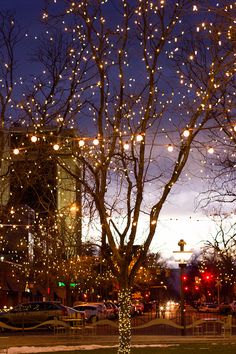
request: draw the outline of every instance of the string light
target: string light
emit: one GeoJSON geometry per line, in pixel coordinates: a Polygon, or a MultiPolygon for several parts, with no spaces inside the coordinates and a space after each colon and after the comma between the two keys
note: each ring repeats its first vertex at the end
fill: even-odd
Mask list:
{"type": "MultiPolygon", "coordinates": [[[[109,78],[105,76],[103,78],[105,82],[107,78],[108,83],[107,86],[105,85],[106,95],[109,98],[106,100],[107,107],[105,104],[104,108],[103,112],[101,114],[102,115],[104,111],[104,116],[102,116],[102,117],[102,121],[104,117],[104,127],[106,123],[105,118],[106,120],[108,115],[109,117],[110,112],[117,112],[113,115],[116,116],[121,116],[121,123],[117,124],[115,117],[114,119],[114,123],[111,119],[111,121],[107,120],[107,126],[106,124],[107,129],[106,132],[108,132],[110,128],[116,127],[113,130],[121,140],[121,142],[124,135],[126,137],[122,140],[125,141],[127,138],[127,140],[123,146],[124,150],[129,150],[129,149],[131,145],[132,149],[130,149],[133,154],[136,148],[138,152],[139,147],[141,147],[140,150],[144,147],[144,144],[135,144],[135,139],[136,140],[136,142],[142,142],[144,138],[145,130],[143,134],[139,134],[135,137],[132,132],[132,129],[136,131],[136,123],[142,132],[142,127],[146,124],[142,124],[142,120],[147,111],[151,112],[152,118],[150,121],[150,127],[158,120],[159,122],[159,111],[157,114],[156,109],[157,108],[155,107],[160,106],[160,110],[164,112],[167,106],[171,108],[172,100],[168,100],[163,97],[159,96],[158,95],[159,87],[155,92],[155,89],[150,91],[150,97],[153,97],[153,102],[151,98],[148,107],[142,104],[142,99],[141,95],[136,99],[133,94],[132,91],[131,86],[132,88],[132,82],[136,81],[131,77],[130,78],[130,83],[126,82],[124,74],[120,72],[119,71],[118,74],[119,78],[119,82],[122,82],[122,89],[124,92],[124,98],[127,93],[126,91],[125,93],[125,89],[129,84],[131,94],[129,94],[130,99],[130,103],[128,102],[118,106],[117,102],[118,102],[119,102],[120,98],[118,96],[118,101],[117,101],[116,101],[115,97],[111,91],[109,91],[109,82],[110,84],[109,78]],[[132,108],[130,109],[129,107],[133,107],[133,106],[134,101],[137,105],[134,104],[134,112],[132,112],[132,108]],[[109,103],[107,102],[112,102],[112,108],[108,107],[109,103]],[[129,132],[132,137],[129,142],[129,140],[128,136],[129,136],[129,132]],[[132,119],[135,123],[132,128],[132,119]],[[123,116],[124,118],[124,124],[123,121],[123,116]],[[110,99],[109,97],[110,94],[110,99]],[[158,101],[158,105],[157,104],[158,101]],[[128,130],[128,134],[127,133],[128,130]]],[[[100,76],[96,83],[91,85],[91,81],[89,81],[89,73],[85,71],[85,76],[86,80],[83,80],[81,73],[82,71],[82,67],[79,68],[79,73],[76,68],[74,71],[74,68],[75,68],[73,64],[77,62],[77,58],[81,56],[83,59],[84,63],[87,63],[89,59],[90,55],[89,50],[88,52],[84,49],[88,47],[86,41],[86,32],[84,27],[83,26],[79,26],[74,29],[69,27],[68,23],[67,26],[63,20],[63,25],[65,25],[65,32],[68,33],[72,30],[72,34],[74,30],[74,38],[75,40],[77,35],[78,36],[79,42],[83,51],[84,52],[78,52],[77,54],[77,47],[76,49],[72,48],[69,50],[70,55],[72,59],[68,66],[66,68],[66,72],[70,70],[70,67],[73,67],[73,69],[71,73],[69,73],[70,77],[69,80],[72,80],[73,75],[76,79],[76,87],[78,88],[77,92],[79,92],[78,97],[78,101],[82,100],[82,95],[84,95],[84,97],[88,98],[91,96],[97,98],[99,94],[97,90],[98,88],[98,90],[102,89],[102,85],[101,74],[100,76]],[[80,85],[80,81],[82,82],[86,82],[86,84],[85,84],[91,91],[87,94],[83,92],[84,88],[83,86],[78,86],[80,85]],[[81,76],[82,80],[79,80],[81,76]],[[78,54],[78,57],[75,56],[78,54]],[[80,96],[80,92],[82,93],[80,96]]],[[[147,29],[147,33],[152,33],[152,35],[148,38],[142,37],[143,33],[141,33],[142,42],[147,44],[147,48],[149,49],[145,51],[145,58],[141,58],[146,60],[143,61],[144,65],[142,66],[144,67],[147,73],[148,80],[149,80],[152,73],[150,69],[151,69],[151,63],[153,58],[157,57],[156,53],[159,53],[160,49],[162,46],[166,48],[170,47],[172,49],[167,49],[165,54],[170,57],[170,58],[175,56],[175,53],[177,53],[177,56],[180,51],[177,45],[183,36],[184,32],[180,33],[178,37],[176,34],[175,38],[174,43],[171,38],[169,42],[168,43],[168,39],[166,34],[170,31],[167,31],[165,35],[164,31],[160,31],[164,33],[162,34],[161,35],[159,39],[158,35],[160,32],[158,26],[155,29],[155,25],[151,24],[152,21],[149,21],[147,29]],[[155,52],[155,53],[152,53],[152,49],[155,45],[155,41],[159,41],[160,40],[159,45],[158,43],[157,48],[154,48],[155,52]],[[150,47],[149,46],[148,42],[149,38],[152,41],[150,47]],[[174,46],[173,50],[172,48],[172,43],[174,46]],[[157,38],[155,38],[155,37],[157,33],[157,38]],[[145,66],[145,62],[146,64],[147,62],[146,67],[145,66]],[[148,40],[147,41],[147,42],[144,41],[148,40]]],[[[198,99],[200,102],[201,112],[203,112],[208,109],[208,110],[212,110],[212,107],[216,107],[217,105],[212,105],[208,103],[207,95],[211,92],[209,88],[209,91],[207,86],[206,90],[198,84],[200,83],[198,82],[197,81],[197,86],[199,86],[199,90],[196,94],[196,100],[195,97],[195,91],[196,87],[194,87],[194,82],[188,79],[184,73],[184,70],[187,66],[189,60],[193,66],[194,62],[198,60],[198,52],[197,48],[193,48],[186,56],[187,60],[182,63],[181,64],[183,68],[182,72],[177,73],[180,77],[181,89],[185,90],[186,88],[186,93],[188,92],[189,93],[189,97],[191,97],[191,103],[193,100],[193,107],[190,108],[190,110],[196,111],[195,110],[194,104],[197,104],[198,99]]],[[[119,294],[119,299],[122,305],[124,304],[123,310],[120,318],[120,336],[121,346],[119,350],[119,353],[129,353],[130,351],[130,335],[131,337],[130,325],[129,310],[130,302],[129,304],[130,298],[130,290],[121,290],[119,294]],[[123,317],[122,313],[123,314],[125,315],[123,317]]],[[[27,101],[24,105],[24,103],[20,103],[17,107],[18,109],[22,109],[30,115],[30,113],[34,111],[32,110],[35,108],[35,111],[39,112],[41,111],[45,112],[45,117],[39,117],[39,115],[35,118],[34,122],[36,127],[35,131],[39,131],[38,130],[39,127],[41,129],[44,125],[45,124],[44,119],[49,116],[51,111],[50,112],[51,107],[56,107],[55,102],[55,100],[53,103],[54,97],[50,97],[48,101],[45,99],[44,105],[40,107],[40,103],[36,102],[36,104],[32,99],[32,103],[27,101]],[[49,109],[47,106],[48,102],[50,104],[49,109]],[[32,107],[35,103],[35,107],[33,109],[32,107]]],[[[154,147],[164,147],[165,150],[167,148],[168,152],[172,152],[174,148],[172,144],[168,144],[168,141],[175,142],[174,145],[177,149],[181,147],[182,141],[177,141],[176,139],[177,133],[178,135],[179,130],[169,131],[168,130],[163,128],[163,131],[159,134],[163,134],[167,135],[167,140],[169,136],[169,140],[164,141],[164,143],[160,138],[161,142],[160,144],[159,139],[156,139],[155,142],[149,143],[148,138],[150,137],[145,135],[145,142],[147,139],[146,143],[148,147],[148,143],[154,147]],[[173,136],[170,135],[173,134],[173,136]]],[[[109,71],[112,66],[110,67],[109,68],[107,62],[111,63],[113,58],[109,58],[109,51],[108,49],[104,52],[106,52],[106,57],[107,57],[103,62],[99,60],[99,64],[98,61],[98,55],[100,55],[99,46],[99,44],[96,48],[96,44],[93,49],[93,54],[92,52],[94,63],[94,64],[98,63],[99,69],[99,75],[104,69],[104,71],[108,77],[109,71]]],[[[104,136],[100,136],[99,134],[98,138],[95,138],[95,139],[87,137],[86,142],[93,142],[93,145],[98,146],[100,142],[101,150],[105,150],[103,146],[107,147],[109,146],[110,138],[108,135],[104,134],[104,136]]],[[[85,158],[86,158],[86,153],[88,152],[87,156],[91,155],[93,159],[97,161],[94,162],[99,165],[102,159],[100,159],[100,153],[99,148],[90,147],[88,143],[87,145],[83,150],[85,158]]],[[[155,3],[151,3],[149,7],[145,10],[150,17],[155,16],[155,18],[157,18],[160,8],[164,8],[166,6],[166,2],[163,0],[161,0],[157,6],[155,3]],[[150,11],[150,13],[147,12],[150,11]]],[[[54,144],[52,148],[56,151],[60,149],[59,148],[63,151],[62,149],[64,148],[66,149],[70,144],[74,140],[78,141],[78,137],[74,138],[75,137],[60,137],[60,147],[58,144],[54,144]]],[[[61,261],[60,265],[57,264],[56,267],[58,267],[58,269],[63,268],[65,272],[65,274],[69,276],[68,274],[69,272],[78,262],[76,264],[76,260],[70,259],[70,261],[66,263],[61,261]],[[63,266],[61,266],[61,263],[63,263],[63,266]],[[71,264],[71,269],[70,267],[71,264]]],[[[132,25],[137,25],[137,29],[141,29],[142,27],[141,20],[142,22],[142,10],[141,6],[137,6],[137,8],[135,12],[134,21],[132,25]]],[[[207,29],[211,34],[211,27],[210,23],[207,23],[207,19],[205,18],[204,17],[204,22],[196,24],[197,26],[198,37],[199,36],[201,35],[201,31],[204,31],[204,37],[205,35],[206,37],[206,32],[205,32],[207,29]]],[[[71,2],[70,5],[67,10],[67,14],[73,14],[76,12],[79,16],[79,12],[83,7],[82,5],[77,2],[71,2]]],[[[119,53],[119,57],[123,60],[122,65],[126,66],[128,68],[130,60],[129,55],[129,51],[123,50],[123,47],[122,50],[120,48],[118,52],[119,53]],[[126,54],[122,57],[123,52],[126,54]]],[[[164,70],[162,68],[160,64],[158,67],[158,63],[154,65],[153,64],[153,81],[154,83],[157,78],[156,74],[161,77],[162,73],[164,74],[164,70]],[[155,74],[156,77],[154,77],[155,74]]],[[[179,108],[178,113],[181,109],[181,107],[185,107],[184,108],[184,115],[185,113],[190,116],[191,112],[187,112],[187,109],[185,109],[187,106],[186,102],[188,102],[188,96],[187,98],[183,92],[183,98],[177,101],[179,101],[179,105],[180,109],[179,108]]],[[[20,149],[14,149],[12,152],[16,155],[20,153],[20,151],[25,152],[27,152],[28,147],[26,145],[24,141],[20,147],[20,149]],[[13,151],[18,151],[16,152],[13,151]]],[[[93,114],[94,118],[94,122],[96,122],[97,112],[97,108],[94,100],[91,105],[92,107],[89,114],[91,113],[91,117],[93,114]]],[[[71,107],[71,116],[75,117],[75,116],[80,114],[81,112],[84,113],[84,111],[74,111],[74,106],[78,106],[78,102],[74,104],[74,102],[72,102],[71,107]]],[[[213,79],[213,83],[212,86],[216,89],[219,84],[216,79],[217,79],[217,77],[213,77],[214,75],[214,71],[212,70],[213,71],[209,73],[209,77],[213,79]]],[[[74,119],[70,117],[70,114],[68,114],[69,118],[65,116],[65,121],[63,117],[56,118],[57,125],[63,122],[63,123],[70,120],[70,119],[73,120],[74,119]]],[[[121,36],[119,35],[123,35],[125,28],[119,25],[120,26],[116,26],[115,31],[116,35],[121,36]]],[[[109,35],[105,36],[104,35],[106,42],[106,46],[107,48],[112,48],[114,44],[110,42],[109,35]]],[[[176,18],[174,16],[174,21],[171,25],[171,26],[176,24],[177,23],[178,23],[178,27],[181,23],[181,19],[177,15],[176,18]]],[[[208,144],[207,142],[200,145],[204,147],[204,154],[206,150],[210,153],[213,153],[214,151],[213,147],[207,150],[207,148],[205,151],[205,146],[206,148],[208,144]]],[[[85,26],[89,26],[93,24],[93,19],[88,18],[88,15],[86,21],[85,26]]],[[[188,138],[190,134],[190,129],[185,129],[182,135],[187,138],[188,138]]],[[[85,146],[85,141],[82,138],[78,143],[79,147],[81,147],[85,146]]],[[[33,137],[31,137],[31,142],[37,142],[39,138],[40,142],[42,140],[40,135],[39,133],[38,137],[35,136],[36,140],[32,140],[33,137]]],[[[57,139],[56,134],[51,134],[52,138],[49,143],[51,148],[53,142],[53,138],[57,139]]],[[[42,226],[42,232],[45,232],[45,234],[49,235],[48,228],[45,227],[45,230],[42,223],[41,225],[39,225],[42,226]]],[[[199,11],[198,6],[193,4],[192,9],[194,13],[199,11]]],[[[49,15],[47,12],[43,12],[43,19],[49,20],[49,15]]],[[[96,32],[96,41],[98,42],[103,40],[101,35],[101,39],[99,36],[99,33],[96,32]]],[[[178,8],[180,8],[178,1],[175,5],[174,3],[172,4],[177,7],[175,7],[175,12],[178,13],[178,8]]],[[[227,74],[227,82],[231,77],[232,75],[228,69],[227,74]]],[[[94,78],[96,78],[95,71],[96,70],[92,69],[93,74],[92,75],[92,79],[94,82],[94,78]]],[[[232,30],[229,29],[228,34],[227,34],[230,39],[232,35],[232,30]]],[[[38,87],[35,83],[35,88],[41,90],[39,91],[43,92],[43,87],[38,87]]],[[[222,43],[222,38],[219,38],[218,43],[219,47],[223,42],[222,43]]],[[[64,71],[61,76],[64,81],[66,81],[66,76],[64,76],[64,71]]],[[[105,21],[101,15],[101,25],[104,25],[104,21],[105,21]]],[[[58,225],[54,225],[55,229],[54,230],[58,229],[61,227],[58,225]]],[[[169,14],[169,11],[171,11],[170,7],[167,11],[163,11],[163,15],[165,12],[169,14]]],[[[44,139],[43,137],[43,144],[45,145],[46,140],[47,142],[47,137],[44,139]]],[[[49,34],[50,40],[53,40],[53,36],[49,34]]],[[[116,66],[117,64],[117,58],[115,58],[114,62],[116,66]]],[[[75,126],[76,123],[72,122],[68,123],[75,126]]],[[[11,227],[15,228],[17,224],[17,223],[11,225],[13,226],[11,227]]],[[[88,277],[89,278],[93,279],[92,278],[90,271],[88,277]]],[[[43,74],[46,75],[48,71],[44,70],[43,74]]],[[[175,99],[176,95],[174,92],[173,96],[173,100],[175,99]]],[[[50,270],[54,269],[54,267],[50,268],[52,269],[47,269],[48,273],[50,270]]],[[[236,124],[233,129],[235,133],[236,129],[236,124]]],[[[216,98],[217,97],[217,93],[213,92],[216,98]]],[[[76,144],[72,144],[73,148],[76,147],[76,144]]],[[[175,154],[172,155],[173,161],[175,157],[175,154]]],[[[105,0],[101,2],[103,4],[107,1],[105,0]]],[[[145,87],[145,92],[147,92],[146,88],[148,87],[146,85],[145,87]]],[[[191,128],[191,132],[194,132],[194,129],[191,128]]],[[[75,155],[77,153],[79,154],[80,152],[75,151],[75,155]]],[[[225,11],[229,10],[226,6],[225,11]]],[[[162,113],[161,111],[160,118],[162,118],[162,113]]],[[[196,124],[195,129],[200,129],[198,128],[196,124]]],[[[96,18],[96,21],[99,21],[99,18],[96,18]]],[[[62,212],[62,218],[65,217],[62,212]]],[[[112,30],[112,37],[114,37],[113,32],[112,30]]],[[[115,92],[116,90],[116,86],[113,91],[115,92]]],[[[200,74],[199,77],[199,81],[201,77],[201,75],[200,74]]],[[[180,92],[177,94],[182,94],[182,92],[178,91],[180,92]]],[[[210,129],[209,125],[206,129],[210,129]]],[[[202,128],[199,130],[203,130],[206,128],[202,128]]],[[[111,50],[112,54],[115,51],[111,50]]],[[[128,152],[124,155],[128,155],[129,153],[128,152]]],[[[58,238],[54,237],[55,241],[58,238]]],[[[83,274],[82,269],[80,274],[83,274]]],[[[56,0],[54,0],[54,3],[56,3],[56,0]]],[[[128,15],[125,12],[124,15],[128,15]]],[[[88,68],[90,66],[86,64],[88,68]]],[[[175,87],[174,83],[172,87],[175,87]]],[[[220,101],[219,103],[218,107],[220,105],[220,101]]],[[[231,128],[231,133],[232,131],[232,126],[231,128]]],[[[86,290],[85,292],[84,290],[85,294],[86,296],[86,290]]],[[[221,58],[221,55],[218,57],[221,58]]],[[[163,18],[163,22],[165,22],[164,20],[163,18]]],[[[36,84],[37,80],[35,80],[36,84]]],[[[82,101],[82,105],[83,107],[83,103],[82,101]]],[[[174,111],[173,109],[172,107],[172,111],[174,111]]],[[[56,265],[56,261],[55,259],[55,263],[56,265]]],[[[155,23],[158,23],[158,19],[157,22],[155,23]]],[[[172,33],[175,33],[175,29],[174,32],[172,33]]],[[[139,36],[135,37],[138,38],[139,36]]],[[[186,121],[184,122],[187,122],[187,118],[186,121]]],[[[105,166],[105,162],[104,165],[102,166],[105,166]]],[[[198,19],[198,17],[195,18],[198,19]]],[[[143,50],[139,51],[142,52],[142,51],[143,50]]],[[[200,65],[197,66],[200,67],[200,65]]],[[[91,67],[94,68],[94,66],[91,67]]],[[[129,74],[132,75],[132,73],[129,74]]],[[[198,80],[198,78],[195,79],[198,80]]],[[[211,87],[211,85],[208,86],[211,87]]],[[[76,96],[77,95],[73,96],[76,97],[76,96]]],[[[175,128],[176,127],[172,128],[175,129],[175,128]]],[[[107,151],[109,151],[108,148],[107,151]]],[[[83,16],[85,15],[84,13],[83,16]]],[[[222,75],[224,74],[223,72],[222,75]]],[[[165,86],[164,89],[165,91],[165,86]]],[[[136,91],[135,94],[136,96],[136,91]]],[[[59,93],[58,96],[60,95],[59,93]]],[[[102,162],[103,163],[104,159],[102,162]]],[[[115,81],[114,84],[115,85],[115,81]]]]}
{"type": "Polygon", "coordinates": [[[130,316],[131,310],[131,293],[130,289],[123,289],[119,291],[118,296],[118,300],[120,304],[121,307],[119,313],[119,352],[120,354],[124,353],[129,353],[130,351],[131,345],[130,341],[131,337],[131,320],[130,322],[131,314],[130,316]]]}
{"type": "Polygon", "coordinates": [[[173,152],[174,148],[173,149],[173,145],[169,144],[167,148],[167,149],[169,152],[173,152]]]}
{"type": "Polygon", "coordinates": [[[18,148],[15,148],[13,151],[14,156],[15,155],[18,155],[20,152],[18,148]]]}
{"type": "Polygon", "coordinates": [[[85,145],[85,141],[83,140],[79,140],[79,146],[82,147],[85,145]]]}
{"type": "MultiPolygon", "coordinates": [[[[82,137],[84,138],[80,138],[78,142],[79,147],[84,147],[85,145],[86,140],[91,141],[95,147],[99,145],[99,140],[98,138],[82,137]]],[[[64,136],[66,137],[61,137],[61,143],[63,149],[63,145],[67,145],[79,139],[77,137],[68,137],[64,136]],[[64,138],[64,142],[63,144],[63,140],[64,138]]],[[[30,147],[23,143],[21,147],[13,149],[13,154],[18,155],[22,150],[22,152],[27,151],[30,147]]],[[[155,144],[155,142],[151,142],[153,146],[167,146],[167,148],[168,152],[172,152],[174,150],[174,146],[171,144],[155,144]]],[[[182,134],[185,138],[189,137],[190,133],[190,129],[185,129],[182,134]]],[[[160,134],[164,134],[167,136],[171,136],[171,134],[175,134],[175,132],[163,130],[165,131],[161,132],[160,133],[160,134]]],[[[143,138],[143,135],[139,134],[137,134],[135,140],[138,142],[142,142],[143,138]]],[[[130,144],[127,140],[123,145],[123,146],[125,150],[129,150],[130,146],[130,144]]],[[[30,138],[31,142],[37,142],[39,139],[39,137],[35,135],[30,138]]],[[[57,152],[60,148],[59,144],[55,143],[52,148],[57,152]]],[[[214,129],[218,129],[222,132],[222,128],[214,126],[215,127],[210,127],[206,128],[210,130],[214,129]]],[[[236,131],[236,126],[233,122],[231,126],[231,131],[236,131]]],[[[198,147],[196,143],[194,146],[196,148],[201,149],[201,147],[205,145],[202,142],[198,147]]],[[[53,136],[53,131],[49,132],[49,136],[53,136]]],[[[225,128],[230,127],[227,123],[226,125],[224,125],[225,128]]],[[[111,137],[107,137],[107,142],[109,142],[111,137]]],[[[45,136],[43,136],[41,141],[45,140],[45,136]]],[[[131,140],[131,142],[133,141],[132,136],[130,136],[131,140]]],[[[148,139],[145,144],[148,145],[148,139]]],[[[171,137],[171,141],[175,138],[171,137]]],[[[179,147],[181,146],[179,142],[179,147]]],[[[210,151],[212,151],[211,148],[210,151]]],[[[232,136],[231,139],[233,138],[232,136]]]]}
{"type": "Polygon", "coordinates": [[[129,150],[129,143],[127,142],[125,142],[123,146],[124,148],[124,150],[129,150]]]}
{"type": "Polygon", "coordinates": [[[136,141],[139,142],[143,141],[143,136],[140,134],[139,133],[136,137],[136,141]]]}
{"type": "Polygon", "coordinates": [[[183,136],[186,138],[190,136],[190,131],[187,129],[186,128],[183,132],[183,136]]]}
{"type": "Polygon", "coordinates": [[[31,137],[31,141],[34,143],[37,142],[38,139],[37,136],[36,137],[35,135],[31,137]]]}
{"type": "Polygon", "coordinates": [[[93,144],[96,146],[99,145],[99,141],[98,138],[96,138],[93,140],[93,144]]]}
{"type": "Polygon", "coordinates": [[[214,148],[213,147],[209,147],[208,149],[208,153],[211,154],[215,153],[214,152],[214,148]]]}
{"type": "Polygon", "coordinates": [[[54,144],[53,147],[54,150],[57,151],[61,148],[60,147],[58,144],[54,144]]]}

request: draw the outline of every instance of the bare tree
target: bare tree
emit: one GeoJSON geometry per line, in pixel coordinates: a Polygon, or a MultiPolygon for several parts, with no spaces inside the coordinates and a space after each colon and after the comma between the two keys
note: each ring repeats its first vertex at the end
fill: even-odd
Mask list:
{"type": "Polygon", "coordinates": [[[83,60],[86,55],[86,46],[82,46],[80,42],[74,42],[74,33],[64,34],[61,29],[50,28],[50,36],[42,35],[39,40],[39,45],[35,51],[31,53],[31,59],[38,67],[42,73],[33,76],[31,82],[26,85],[24,94],[19,104],[21,111],[21,121],[26,121],[29,126],[34,128],[37,133],[45,133],[45,128],[52,127],[57,128],[57,135],[59,136],[62,129],[75,124],[72,122],[78,118],[78,114],[83,108],[86,101],[83,91],[88,82],[94,75],[90,73],[92,69],[87,60],[83,60]]]}
{"type": "MultiPolygon", "coordinates": [[[[131,328],[130,315],[130,295],[136,274],[145,260],[152,241],[158,229],[158,220],[163,207],[185,168],[195,146],[204,156],[210,143],[206,133],[215,122],[224,124],[224,113],[229,101],[225,101],[224,108],[220,103],[232,87],[232,67],[234,62],[231,40],[228,35],[229,23],[225,23],[224,36],[219,38],[219,34],[212,35],[212,23],[222,15],[219,11],[198,12],[198,3],[190,1],[131,1],[105,2],[97,1],[65,2],[66,14],[55,16],[57,5],[53,6],[54,26],[63,26],[71,41],[71,49],[63,52],[69,55],[61,58],[61,47],[47,57],[49,45],[42,53],[41,60],[45,67],[45,79],[41,77],[37,84],[28,90],[27,100],[23,100],[22,117],[33,123],[41,143],[45,124],[52,122],[58,129],[55,141],[56,148],[65,153],[61,155],[52,150],[53,144],[48,144],[47,154],[49,159],[55,159],[58,165],[82,185],[87,198],[95,209],[94,222],[100,225],[100,231],[109,246],[106,256],[119,285],[119,299],[121,306],[119,317],[120,340],[118,353],[130,353],[131,328]],[[60,134],[64,126],[79,128],[79,137],[60,134]],[[51,58],[60,58],[57,66],[57,59],[51,62],[51,58]]],[[[53,31],[50,42],[61,43],[53,31]]],[[[50,16],[45,12],[44,16],[49,22],[50,16]]],[[[228,12],[233,11],[225,5],[228,12]]]]}
{"type": "Polygon", "coordinates": [[[1,82],[0,91],[0,104],[1,126],[1,130],[5,127],[6,122],[9,124],[8,120],[8,116],[10,112],[11,105],[13,102],[12,100],[14,92],[14,86],[16,85],[17,63],[17,55],[16,53],[17,47],[22,37],[22,32],[14,17],[12,13],[8,12],[6,13],[0,12],[0,21],[1,25],[0,30],[0,84],[1,82]]]}
{"type": "MultiPolygon", "coordinates": [[[[12,106],[14,106],[14,93],[16,89],[17,79],[16,75],[17,73],[17,47],[22,37],[22,32],[12,13],[8,12],[4,13],[0,11],[0,120],[1,118],[0,127],[0,176],[1,178],[8,173],[8,164],[5,160],[9,159],[8,144],[8,133],[3,129],[9,126],[12,116],[12,106]]],[[[0,192],[1,204],[5,203],[7,185],[2,179],[1,183],[0,192]]]]}
{"type": "MultiPolygon", "coordinates": [[[[223,203],[227,209],[234,210],[236,197],[234,189],[235,179],[235,154],[236,132],[234,116],[235,106],[235,77],[232,64],[233,58],[231,54],[236,51],[235,40],[236,36],[235,27],[232,22],[233,12],[229,11],[230,5],[227,5],[224,12],[219,8],[214,10],[219,14],[213,27],[210,35],[217,40],[220,48],[219,52],[215,52],[214,66],[221,67],[223,62],[223,70],[220,70],[215,84],[219,85],[218,95],[214,96],[214,117],[216,125],[213,124],[212,129],[207,132],[207,140],[213,142],[208,144],[214,147],[214,153],[211,158],[205,159],[206,180],[208,181],[205,190],[200,196],[200,205],[204,207],[208,206],[213,208],[218,204],[217,208],[222,207],[223,203]]],[[[211,48],[211,51],[215,50],[211,48]]]]}
{"type": "Polygon", "coordinates": [[[216,226],[216,233],[211,240],[206,240],[204,248],[202,253],[200,257],[202,261],[202,268],[207,265],[214,269],[215,275],[215,288],[219,287],[218,290],[218,295],[222,301],[228,302],[233,300],[236,270],[235,258],[236,246],[235,224],[235,220],[232,220],[232,215],[214,215],[212,220],[215,220],[216,226]]]}
{"type": "MultiPolygon", "coordinates": [[[[91,130],[94,138],[83,140],[73,146],[73,154],[76,165],[84,167],[84,178],[80,180],[86,193],[90,196],[96,207],[101,226],[101,230],[105,235],[111,251],[110,256],[113,272],[118,280],[120,289],[119,296],[121,307],[119,320],[120,342],[118,353],[130,353],[130,323],[129,319],[130,291],[136,274],[146,257],[149,247],[157,230],[157,225],[161,210],[188,161],[192,147],[203,147],[206,151],[208,142],[204,133],[215,121],[215,117],[223,123],[223,110],[216,102],[226,96],[232,84],[226,73],[232,78],[233,57],[231,41],[226,34],[222,40],[225,44],[223,50],[219,42],[219,37],[211,34],[211,23],[205,22],[202,26],[205,33],[193,34],[191,30],[185,34],[176,24],[181,23],[180,18],[190,11],[191,2],[182,1],[177,3],[163,4],[141,2],[134,4],[125,1],[116,5],[117,17],[113,24],[106,18],[106,6],[99,2],[76,4],[70,4],[69,12],[77,24],[78,38],[88,50],[85,60],[92,60],[95,81],[91,83],[87,95],[91,92],[92,96],[88,101],[88,118],[92,119],[86,126],[92,125],[91,130]],[[174,146],[176,150],[172,158],[165,154],[166,146],[170,149],[174,146]],[[178,68],[177,79],[172,66],[172,57],[178,68]],[[187,129],[186,138],[181,134],[187,129]],[[138,252],[134,246],[139,244],[138,252]],[[176,42],[180,43],[177,49],[176,42]],[[88,143],[93,139],[93,144],[88,143]]],[[[59,159],[58,163],[69,171],[64,161],[59,159]]],[[[74,178],[79,177],[71,172],[74,178]]]]}

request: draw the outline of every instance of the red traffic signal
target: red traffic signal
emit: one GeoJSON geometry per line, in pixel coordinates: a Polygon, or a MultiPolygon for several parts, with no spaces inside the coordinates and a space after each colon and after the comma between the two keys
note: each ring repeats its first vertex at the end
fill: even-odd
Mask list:
{"type": "Polygon", "coordinates": [[[203,275],[203,279],[206,281],[211,281],[213,278],[213,274],[209,273],[204,273],[203,275]]]}

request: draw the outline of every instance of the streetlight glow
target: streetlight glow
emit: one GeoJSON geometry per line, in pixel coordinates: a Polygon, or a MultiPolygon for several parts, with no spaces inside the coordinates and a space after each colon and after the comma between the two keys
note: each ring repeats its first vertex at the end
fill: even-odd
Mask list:
{"type": "Polygon", "coordinates": [[[178,242],[178,247],[179,245],[180,249],[179,251],[173,251],[174,258],[180,269],[180,303],[181,323],[181,335],[184,336],[185,334],[185,320],[184,305],[183,276],[183,272],[192,255],[192,251],[185,251],[184,248],[185,244],[186,246],[186,242],[182,239],[178,242]]]}

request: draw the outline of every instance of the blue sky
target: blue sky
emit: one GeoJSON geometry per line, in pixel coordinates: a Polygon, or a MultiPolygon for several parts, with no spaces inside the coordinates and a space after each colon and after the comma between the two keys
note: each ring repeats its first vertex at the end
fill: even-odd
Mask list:
{"type": "Polygon", "coordinates": [[[43,0],[1,0],[1,2],[0,7],[1,11],[6,10],[10,10],[15,12],[18,19],[27,26],[29,25],[31,26],[35,26],[35,21],[36,19],[40,19],[40,15],[41,15],[44,2],[43,0]]]}

